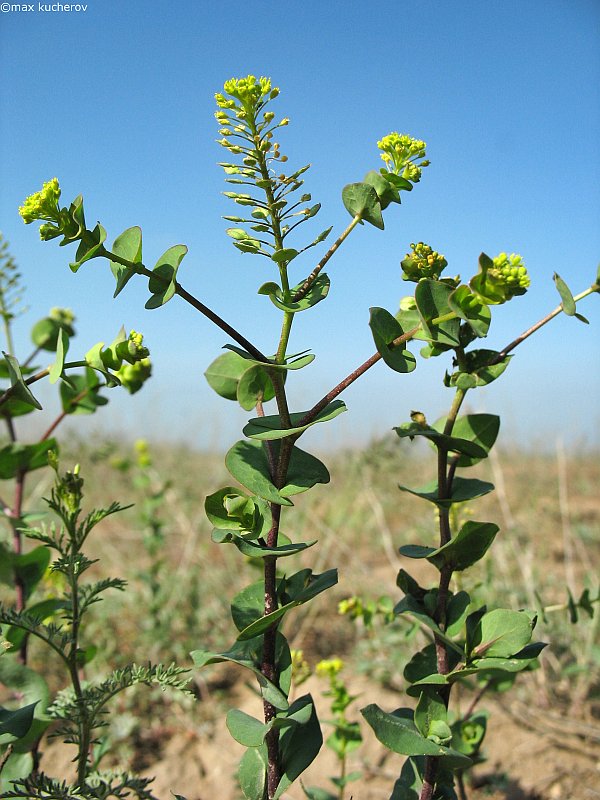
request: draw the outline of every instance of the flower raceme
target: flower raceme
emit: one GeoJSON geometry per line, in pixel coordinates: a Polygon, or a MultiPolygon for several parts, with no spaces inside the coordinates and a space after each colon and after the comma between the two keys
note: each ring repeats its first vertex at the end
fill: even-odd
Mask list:
{"type": "Polygon", "coordinates": [[[527,290],[530,284],[530,278],[521,256],[515,253],[508,255],[503,252],[491,260],[485,253],[480,257],[478,274],[470,280],[470,289],[487,304],[503,304],[516,296],[523,295],[527,290]]]}
{"type": "Polygon", "coordinates": [[[429,245],[422,242],[415,243],[411,243],[411,250],[401,262],[403,272],[402,279],[417,282],[424,278],[429,278],[438,279],[448,263],[444,256],[431,248],[429,245]]]}
{"type": "Polygon", "coordinates": [[[61,193],[58,178],[54,178],[44,184],[41,190],[27,197],[24,202],[19,208],[19,213],[26,225],[38,220],[44,220],[45,224],[40,227],[40,236],[42,240],[50,240],[62,234],[65,222],[65,209],[61,210],[58,204],[61,193]]]}
{"type": "Polygon", "coordinates": [[[400,134],[393,132],[379,140],[376,145],[382,152],[381,157],[389,171],[398,175],[414,183],[420,182],[422,168],[429,166],[430,162],[425,159],[426,151],[426,145],[424,141],[416,139],[405,134],[400,134]]]}
{"type": "Polygon", "coordinates": [[[151,375],[152,368],[150,358],[144,358],[134,363],[124,363],[115,374],[121,385],[132,395],[142,388],[143,384],[151,375]]]}
{"type": "Polygon", "coordinates": [[[19,209],[19,213],[27,225],[36,220],[47,220],[53,222],[57,222],[60,215],[60,210],[58,203],[61,193],[58,178],[54,178],[49,181],[44,183],[42,190],[27,197],[23,204],[19,209]]]}

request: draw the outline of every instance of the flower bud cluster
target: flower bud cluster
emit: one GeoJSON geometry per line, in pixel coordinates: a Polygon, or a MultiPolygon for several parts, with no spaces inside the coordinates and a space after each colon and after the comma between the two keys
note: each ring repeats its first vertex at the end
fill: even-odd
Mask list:
{"type": "Polygon", "coordinates": [[[485,304],[502,304],[510,300],[514,297],[525,293],[530,284],[530,278],[521,256],[514,253],[509,255],[503,252],[491,259],[483,253],[480,259],[480,272],[470,280],[470,288],[485,304]]]}
{"type": "Polygon", "coordinates": [[[297,686],[306,681],[311,675],[311,670],[310,666],[305,658],[303,650],[299,649],[292,649],[290,652],[291,656],[292,674],[292,679],[297,686]]]}
{"type": "Polygon", "coordinates": [[[235,100],[226,98],[224,94],[218,93],[214,96],[219,107],[225,109],[232,109],[236,107],[235,99],[239,101],[248,111],[260,103],[265,97],[269,96],[269,100],[275,98],[279,92],[278,88],[271,89],[271,79],[262,76],[258,79],[253,75],[249,75],[245,78],[235,79],[231,79],[225,82],[224,87],[224,92],[235,100]]]}
{"type": "Polygon", "coordinates": [[[26,224],[30,223],[37,220],[47,220],[53,222],[58,222],[60,214],[60,209],[58,203],[61,193],[58,178],[54,178],[49,181],[44,183],[42,190],[27,197],[22,206],[19,207],[19,213],[26,224]]]}
{"type": "Polygon", "coordinates": [[[333,678],[343,670],[344,663],[341,659],[336,657],[337,658],[321,660],[316,666],[315,670],[317,675],[325,677],[333,678]]]}
{"type": "Polygon", "coordinates": [[[494,267],[488,271],[488,277],[493,279],[497,283],[503,286],[505,290],[506,300],[514,296],[524,294],[531,282],[526,268],[520,255],[513,253],[510,256],[503,252],[496,256],[493,260],[494,267]]]}
{"type": "Polygon", "coordinates": [[[71,309],[56,307],[52,307],[49,312],[49,318],[61,325],[65,327],[71,327],[75,321],[75,316],[71,309]]]}
{"type": "Polygon", "coordinates": [[[389,171],[396,174],[413,183],[419,182],[422,169],[431,163],[425,159],[426,151],[426,145],[424,141],[416,139],[405,134],[400,134],[393,132],[379,140],[376,145],[382,152],[381,157],[389,171]]]}
{"type": "Polygon", "coordinates": [[[80,508],[84,481],[80,476],[80,468],[77,463],[72,472],[68,471],[62,478],[57,488],[56,493],[70,514],[76,514],[80,508]]]}
{"type": "Polygon", "coordinates": [[[150,358],[147,357],[133,363],[124,363],[115,374],[123,387],[131,394],[136,393],[143,385],[146,380],[151,376],[152,368],[150,358]]]}
{"type": "Polygon", "coordinates": [[[408,280],[416,282],[424,278],[429,278],[438,279],[448,263],[444,256],[431,248],[430,246],[422,242],[417,243],[411,243],[411,250],[402,261],[401,264],[403,270],[402,277],[404,280],[408,280]]]}
{"type": "Polygon", "coordinates": [[[117,355],[132,365],[149,357],[149,349],[143,345],[143,335],[131,329],[128,339],[117,346],[117,355]]]}

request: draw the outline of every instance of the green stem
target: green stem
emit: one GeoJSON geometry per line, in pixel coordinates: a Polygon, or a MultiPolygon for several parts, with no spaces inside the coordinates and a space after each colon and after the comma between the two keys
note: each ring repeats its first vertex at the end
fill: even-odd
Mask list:
{"type": "Polygon", "coordinates": [[[300,288],[293,296],[293,301],[296,302],[304,297],[325,265],[340,246],[354,229],[361,221],[361,215],[356,215],[351,222],[334,243],[306,279],[300,288]]]}
{"type": "MultiPolygon", "coordinates": [[[[80,680],[77,660],[78,652],[78,642],[80,623],[78,587],[78,577],[73,563],[70,570],[69,581],[71,600],[71,608],[72,620],[69,652],[68,657],[69,671],[72,685],[79,711],[78,727],[79,731],[79,749],[77,759],[77,780],[79,788],[83,790],[85,786],[85,780],[87,776],[90,741],[90,731],[86,706],[80,680]]],[[[71,557],[74,561],[76,554],[75,537],[72,536],[73,545],[71,551],[71,557]]]]}

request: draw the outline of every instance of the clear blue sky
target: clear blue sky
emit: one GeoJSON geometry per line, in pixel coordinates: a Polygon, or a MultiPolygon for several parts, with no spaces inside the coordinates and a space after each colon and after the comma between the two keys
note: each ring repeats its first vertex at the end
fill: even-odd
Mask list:
{"type": "MultiPolygon", "coordinates": [[[[499,349],[558,303],[551,276],[555,269],[578,292],[592,281],[600,255],[600,108],[600,6],[596,0],[511,0],[501,3],[307,0],[303,3],[114,2],[87,0],[87,11],[45,12],[33,11],[0,13],[1,113],[0,225],[23,272],[31,311],[17,325],[22,354],[30,324],[54,305],[70,306],[78,314],[79,345],[72,343],[73,355],[100,340],[111,341],[121,324],[142,330],[154,354],[155,378],[135,398],[117,398],[88,425],[122,430],[137,418],[139,435],[180,437],[197,444],[222,446],[234,440],[248,415],[212,394],[201,375],[227,338],[176,299],[160,311],[145,311],[146,287],[141,279],[112,301],[113,281],[106,262],[92,261],[74,276],[67,267],[74,250],[39,241],[36,226],[23,226],[16,207],[45,180],[58,176],[66,203],[83,192],[88,222],[102,221],[111,241],[125,228],[138,223],[144,230],[144,259],[149,266],[171,244],[186,243],[190,251],[179,272],[181,282],[269,352],[275,350],[279,312],[255,290],[272,277],[264,259],[242,255],[231,246],[221,216],[236,210],[220,193],[226,188],[217,162],[226,154],[216,144],[213,95],[228,77],[267,74],[281,90],[276,109],[292,121],[280,138],[293,166],[312,162],[305,186],[323,206],[313,228],[315,234],[332,224],[339,233],[349,220],[340,200],[341,188],[380,164],[375,141],[392,130],[426,139],[431,164],[413,193],[387,211],[385,232],[366,226],[355,231],[331,264],[332,290],[326,302],[297,318],[291,345],[297,351],[312,347],[317,361],[295,377],[291,407],[302,411],[374,351],[367,320],[370,305],[395,310],[410,286],[400,281],[399,263],[412,241],[425,240],[448,257],[450,274],[473,275],[479,253],[521,252],[533,278],[530,292],[498,310],[486,346],[499,349]]],[[[551,444],[560,428],[573,440],[598,442],[600,296],[593,296],[581,307],[591,326],[563,317],[521,347],[502,381],[472,394],[471,408],[502,413],[506,441],[516,434],[551,444]]],[[[312,446],[340,444],[384,433],[418,407],[434,418],[451,402],[439,379],[443,361],[421,362],[413,375],[400,376],[379,364],[345,395],[350,411],[319,431],[312,446]]],[[[313,255],[294,261],[298,281],[313,267],[313,255]]]]}

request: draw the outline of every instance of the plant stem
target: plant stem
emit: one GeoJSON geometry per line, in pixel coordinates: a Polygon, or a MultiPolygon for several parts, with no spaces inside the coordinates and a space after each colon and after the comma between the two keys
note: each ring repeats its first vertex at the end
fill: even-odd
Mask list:
{"type": "MultiPolygon", "coordinates": [[[[530,336],[557,316],[564,310],[562,304],[551,312],[535,324],[525,331],[502,350],[497,355],[489,364],[492,365],[500,362],[513,350],[530,336]]],[[[598,287],[595,284],[573,298],[576,303],[590,294],[598,291],[598,287]]]]}
{"type": "MultiPolygon", "coordinates": [[[[334,399],[379,361],[382,357],[380,353],[376,352],[361,365],[352,372],[338,384],[307,412],[302,419],[298,422],[298,426],[304,425],[311,421],[334,399]]],[[[408,341],[421,329],[420,324],[396,339],[391,343],[390,347],[396,347],[408,341]]]]}
{"type": "MultiPolygon", "coordinates": [[[[258,361],[268,363],[269,359],[255,346],[239,332],[217,314],[182,287],[179,283],[175,282],[175,293],[210,320],[215,325],[220,328],[245,349],[258,361]]],[[[149,270],[142,264],[129,261],[108,250],[102,246],[99,251],[98,255],[132,270],[150,279],[159,280],[168,285],[168,279],[162,277],[149,270]]]]}
{"type": "Polygon", "coordinates": [[[293,301],[296,302],[304,297],[325,265],[352,231],[361,221],[361,215],[356,215],[351,222],[334,243],[321,260],[316,266],[293,297],[293,301]]]}
{"type": "MultiPolygon", "coordinates": [[[[442,444],[437,444],[438,500],[446,500],[451,497],[454,472],[457,462],[453,459],[449,467],[448,460],[448,448],[442,444]]],[[[452,566],[444,566],[440,571],[436,607],[433,618],[443,632],[446,626],[446,608],[449,588],[453,572],[452,566]]],[[[439,759],[432,756],[425,756],[424,780],[419,800],[430,800],[435,788],[439,759]]],[[[458,414],[466,394],[466,390],[457,389],[444,427],[444,435],[451,435],[458,414]]],[[[450,671],[449,654],[446,645],[438,636],[434,636],[437,670],[438,674],[446,674],[450,671]]],[[[440,547],[451,541],[452,535],[449,516],[450,509],[438,505],[439,519],[440,547]]],[[[446,687],[438,693],[448,707],[450,687],[446,687]]]]}

